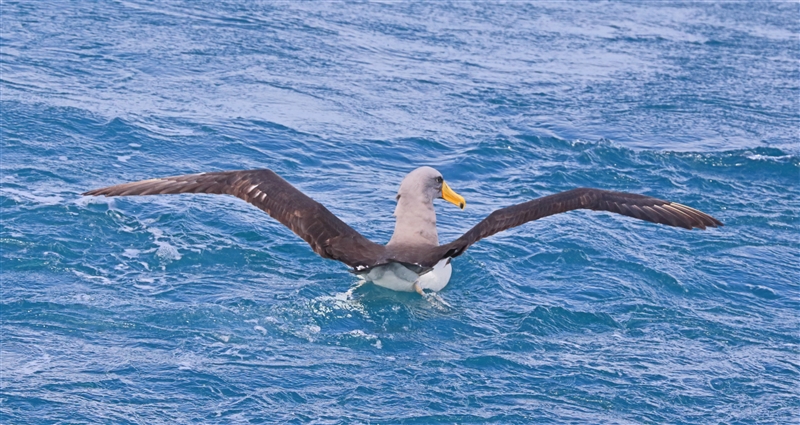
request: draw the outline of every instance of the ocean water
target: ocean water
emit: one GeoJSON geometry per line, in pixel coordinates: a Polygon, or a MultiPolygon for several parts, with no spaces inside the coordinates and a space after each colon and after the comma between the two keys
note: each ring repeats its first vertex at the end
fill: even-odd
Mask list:
{"type": "Polygon", "coordinates": [[[113,2],[3,1],[0,40],[1,165],[0,414],[1,424],[332,423],[796,423],[800,415],[800,4],[792,3],[401,3],[146,1],[113,2]],[[85,199],[83,191],[132,180],[213,170],[271,168],[369,238],[386,243],[393,228],[394,195],[404,174],[421,165],[435,166],[468,203],[465,211],[437,202],[440,239],[453,240],[495,209],[582,185],[640,193],[688,204],[723,220],[725,227],[704,231],[676,229],[605,213],[577,211],[543,219],[481,241],[455,260],[452,281],[435,301],[358,283],[342,264],[317,257],[303,241],[259,210],[235,198],[208,195],[85,199]]]}

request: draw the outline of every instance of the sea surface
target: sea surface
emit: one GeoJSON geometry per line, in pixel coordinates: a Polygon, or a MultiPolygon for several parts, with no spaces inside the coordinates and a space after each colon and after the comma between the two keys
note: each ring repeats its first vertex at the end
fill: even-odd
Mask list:
{"type": "Polygon", "coordinates": [[[0,305],[0,424],[502,423],[617,424],[789,424],[800,418],[800,3],[453,2],[449,3],[136,1],[3,1],[0,5],[1,268],[0,305]],[[161,176],[234,169],[271,168],[369,238],[386,243],[393,228],[394,195],[404,174],[421,165],[434,166],[468,202],[464,211],[437,200],[440,239],[451,241],[497,208],[581,186],[640,193],[691,205],[725,222],[722,228],[688,231],[600,212],[578,211],[546,218],[482,240],[454,261],[452,282],[434,299],[361,285],[343,264],[318,257],[301,239],[259,210],[233,197],[202,195],[90,199],[79,194],[102,186],[161,176]]]}

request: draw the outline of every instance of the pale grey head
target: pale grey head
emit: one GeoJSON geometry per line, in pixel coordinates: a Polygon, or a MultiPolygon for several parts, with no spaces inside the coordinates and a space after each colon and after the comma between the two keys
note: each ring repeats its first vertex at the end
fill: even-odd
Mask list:
{"type": "Polygon", "coordinates": [[[438,246],[439,242],[436,227],[436,216],[433,203],[436,198],[441,198],[458,206],[462,209],[466,206],[464,198],[454,192],[444,181],[442,174],[433,168],[425,166],[416,169],[408,174],[401,182],[397,197],[397,206],[395,210],[396,224],[394,233],[387,246],[438,246]]]}

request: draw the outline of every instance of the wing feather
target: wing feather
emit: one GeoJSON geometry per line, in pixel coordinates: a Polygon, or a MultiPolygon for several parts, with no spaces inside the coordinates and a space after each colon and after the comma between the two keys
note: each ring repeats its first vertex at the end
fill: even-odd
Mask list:
{"type": "Polygon", "coordinates": [[[92,190],[82,194],[89,196],[124,196],[191,193],[226,194],[238,197],[259,208],[284,225],[307,242],[316,253],[323,257],[340,261],[353,268],[368,267],[385,260],[385,248],[381,245],[371,242],[338,218],[322,205],[304,194],[271,170],[256,170],[215,172],[152,179],[128,183],[92,190]]]}
{"type": "Polygon", "coordinates": [[[444,258],[458,256],[475,242],[499,232],[543,217],[578,209],[588,209],[598,211],[608,211],[643,220],[687,229],[723,226],[723,223],[709,215],[687,206],[647,196],[629,193],[587,188],[580,188],[551,195],[495,211],[455,241],[442,245],[431,253],[430,257],[420,263],[425,266],[431,266],[444,258]]]}

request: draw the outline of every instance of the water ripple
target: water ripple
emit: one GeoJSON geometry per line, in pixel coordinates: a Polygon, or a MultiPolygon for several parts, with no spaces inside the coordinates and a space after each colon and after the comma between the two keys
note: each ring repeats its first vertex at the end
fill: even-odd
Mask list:
{"type": "Polygon", "coordinates": [[[0,349],[0,422],[5,423],[608,423],[787,423],[800,416],[797,382],[800,377],[800,239],[797,129],[800,124],[797,4],[649,4],[339,3],[135,2],[109,4],[4,2],[0,57],[2,168],[0,173],[2,342],[0,349]],[[222,196],[83,198],[79,194],[89,189],[129,180],[222,169],[271,168],[368,237],[384,243],[390,238],[397,183],[418,165],[434,165],[469,202],[465,212],[437,203],[440,238],[451,241],[497,208],[580,186],[636,192],[680,202],[711,213],[726,224],[718,230],[688,232],[604,213],[578,211],[533,222],[483,241],[455,260],[451,284],[433,300],[362,285],[342,266],[318,257],[291,232],[245,202],[222,196]]]}

